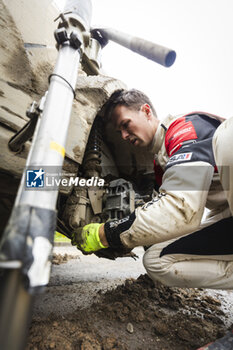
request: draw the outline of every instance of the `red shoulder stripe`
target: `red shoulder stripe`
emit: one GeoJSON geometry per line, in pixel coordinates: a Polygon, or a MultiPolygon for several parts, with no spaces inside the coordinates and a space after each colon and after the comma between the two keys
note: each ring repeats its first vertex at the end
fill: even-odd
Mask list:
{"type": "Polygon", "coordinates": [[[177,119],[169,126],[169,127],[166,133],[165,140],[165,145],[168,156],[170,157],[182,146],[182,142],[190,140],[197,139],[198,138],[194,127],[192,122],[190,121],[186,122],[185,117],[181,117],[177,119]]]}

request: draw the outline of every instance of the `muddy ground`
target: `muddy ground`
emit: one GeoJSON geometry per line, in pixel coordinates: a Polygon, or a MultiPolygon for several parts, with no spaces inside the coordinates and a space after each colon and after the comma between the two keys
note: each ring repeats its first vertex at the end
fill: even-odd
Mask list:
{"type": "Polygon", "coordinates": [[[55,251],[54,262],[50,284],[45,294],[38,297],[35,303],[32,323],[30,329],[28,344],[26,349],[41,350],[49,349],[70,350],[89,350],[93,349],[104,350],[116,349],[123,350],[151,349],[168,350],[190,350],[195,349],[223,335],[233,322],[233,318],[230,311],[233,303],[232,292],[214,291],[195,289],[170,288],[159,284],[154,285],[146,274],[141,261],[143,251],[139,247],[136,252],[140,256],[136,262],[131,258],[123,258],[112,261],[91,256],[82,256],[72,247],[57,247],[55,251]]]}

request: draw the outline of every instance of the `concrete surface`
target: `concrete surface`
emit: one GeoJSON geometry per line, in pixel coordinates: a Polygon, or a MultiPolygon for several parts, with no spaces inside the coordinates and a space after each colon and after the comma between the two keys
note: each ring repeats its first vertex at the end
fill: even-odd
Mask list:
{"type": "Polygon", "coordinates": [[[77,309],[86,307],[93,302],[98,300],[98,291],[105,291],[118,285],[123,283],[126,278],[137,278],[140,274],[144,274],[145,270],[142,263],[143,249],[140,247],[133,250],[139,257],[136,261],[132,258],[119,258],[114,261],[97,257],[94,255],[85,256],[74,247],[66,244],[64,245],[55,246],[54,253],[63,255],[67,254],[75,257],[75,259],[70,259],[67,263],[63,263],[58,265],[53,265],[52,269],[50,282],[45,293],[36,297],[33,314],[33,318],[45,319],[48,315],[53,314],[65,316],[77,309]]]}

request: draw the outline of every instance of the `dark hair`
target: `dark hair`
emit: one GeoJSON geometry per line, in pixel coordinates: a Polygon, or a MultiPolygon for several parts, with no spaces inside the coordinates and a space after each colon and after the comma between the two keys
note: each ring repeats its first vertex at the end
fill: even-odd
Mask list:
{"type": "Polygon", "coordinates": [[[148,96],[144,94],[144,93],[140,91],[135,89],[128,90],[122,89],[118,89],[120,90],[117,90],[111,95],[109,99],[105,105],[105,116],[106,120],[110,120],[114,110],[117,105],[120,105],[128,107],[130,109],[136,110],[140,110],[140,107],[145,103],[150,105],[152,111],[154,116],[157,117],[156,111],[155,110],[148,96]]]}

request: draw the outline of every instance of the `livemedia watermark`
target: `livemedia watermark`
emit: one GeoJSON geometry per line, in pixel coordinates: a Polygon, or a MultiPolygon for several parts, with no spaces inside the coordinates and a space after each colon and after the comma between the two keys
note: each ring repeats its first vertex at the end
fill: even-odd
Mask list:
{"type": "Polygon", "coordinates": [[[89,188],[103,187],[105,184],[105,179],[93,176],[89,178],[83,178],[75,175],[75,174],[62,171],[58,170],[56,167],[52,167],[45,166],[47,167],[40,167],[38,168],[30,167],[26,169],[25,184],[26,190],[57,190],[61,187],[70,187],[72,186],[85,188],[89,188]]]}

